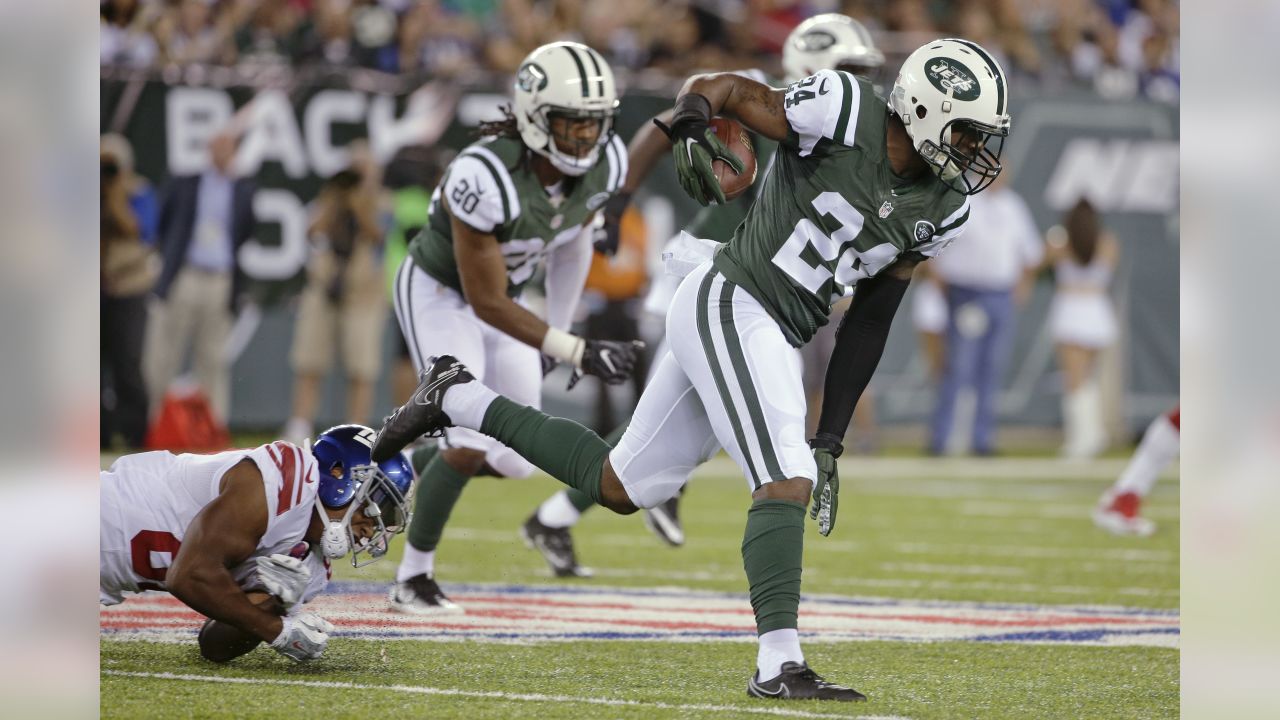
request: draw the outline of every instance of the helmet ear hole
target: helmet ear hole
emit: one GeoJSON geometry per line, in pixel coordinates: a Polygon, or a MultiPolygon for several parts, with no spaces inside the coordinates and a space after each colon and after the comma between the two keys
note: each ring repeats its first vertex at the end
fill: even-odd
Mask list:
{"type": "Polygon", "coordinates": [[[917,105],[915,111],[917,118],[922,120],[926,117],[927,113],[927,108],[923,105],[917,105]]]}

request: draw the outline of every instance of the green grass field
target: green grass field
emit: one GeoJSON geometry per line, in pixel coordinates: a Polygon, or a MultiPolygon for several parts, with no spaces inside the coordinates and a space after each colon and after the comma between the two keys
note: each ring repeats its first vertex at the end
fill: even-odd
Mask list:
{"type": "MultiPolygon", "coordinates": [[[[865,706],[761,702],[744,696],[756,652],[750,642],[599,640],[516,642],[333,639],[322,660],[300,667],[263,648],[223,667],[201,660],[193,644],[101,639],[102,717],[298,717],[309,710],[343,718],[391,710],[413,718],[719,718],[764,715],[804,717],[1009,718],[1175,717],[1178,713],[1179,665],[1176,634],[1165,647],[1047,642],[902,641],[806,642],[804,605],[800,629],[807,657],[814,669],[871,697],[865,706]]],[[[805,595],[1056,606],[1108,606],[1176,611],[1179,601],[1177,479],[1162,478],[1145,509],[1160,527],[1152,539],[1115,538],[1094,528],[1087,517],[1095,499],[1121,466],[1120,460],[1062,467],[1050,460],[938,461],[904,458],[843,461],[840,523],[831,539],[806,532],[805,595]]],[[[681,549],[667,548],[648,533],[639,517],[617,517],[597,508],[574,531],[582,562],[598,571],[594,580],[554,580],[538,555],[522,546],[515,531],[536,504],[560,486],[545,476],[524,481],[474,480],[462,498],[439,551],[436,572],[447,592],[451,583],[634,588],[673,587],[738,593],[748,609],[739,545],[749,495],[732,465],[719,458],[701,470],[681,506],[689,542],[681,549]]],[[[349,565],[336,568],[334,580],[386,581],[395,573],[394,559],[355,572],[349,565]]]]}

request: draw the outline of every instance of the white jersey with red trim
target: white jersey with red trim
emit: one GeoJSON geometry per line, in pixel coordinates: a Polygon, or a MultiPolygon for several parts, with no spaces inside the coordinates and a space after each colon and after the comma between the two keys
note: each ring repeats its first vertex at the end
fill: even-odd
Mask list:
{"type": "MultiPolygon", "coordinates": [[[[113,604],[123,601],[123,593],[166,589],[165,578],[193,518],[219,494],[219,485],[225,473],[246,458],[255,463],[262,477],[268,515],[267,528],[252,555],[231,571],[237,583],[246,590],[260,589],[254,557],[278,553],[300,555],[300,544],[314,514],[318,480],[317,465],[311,454],[290,443],[280,441],[249,450],[237,450],[208,455],[181,454],[159,451],[123,456],[101,475],[100,572],[100,603],[113,604]]],[[[304,602],[320,592],[328,581],[328,566],[316,551],[307,558],[313,578],[304,596],[304,602]]]]}

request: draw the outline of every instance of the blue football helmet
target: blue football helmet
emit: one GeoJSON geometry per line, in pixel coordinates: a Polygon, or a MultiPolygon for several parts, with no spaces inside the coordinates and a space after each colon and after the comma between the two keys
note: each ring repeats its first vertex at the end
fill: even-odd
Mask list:
{"type": "Polygon", "coordinates": [[[370,453],[376,432],[362,425],[349,424],[336,426],[321,433],[310,449],[319,464],[318,512],[325,524],[321,545],[326,558],[336,559],[351,553],[353,567],[359,567],[372,563],[386,554],[392,537],[406,530],[412,517],[407,499],[414,477],[410,464],[399,454],[379,464],[372,463],[370,453]],[[357,508],[376,522],[377,529],[372,537],[357,539],[351,525],[357,508]],[[331,509],[348,508],[341,521],[333,521],[321,507],[331,509]],[[367,559],[361,560],[361,554],[367,554],[367,559]]]}

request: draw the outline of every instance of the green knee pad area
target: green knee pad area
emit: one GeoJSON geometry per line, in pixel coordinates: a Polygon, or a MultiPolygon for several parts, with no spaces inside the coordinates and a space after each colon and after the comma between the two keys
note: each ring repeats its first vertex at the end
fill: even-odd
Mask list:
{"type": "Polygon", "coordinates": [[[755,615],[759,634],[779,629],[798,628],[797,620],[802,570],[805,505],[787,500],[756,500],[749,510],[742,545],[744,567],[749,583],[751,601],[755,615]]]}

